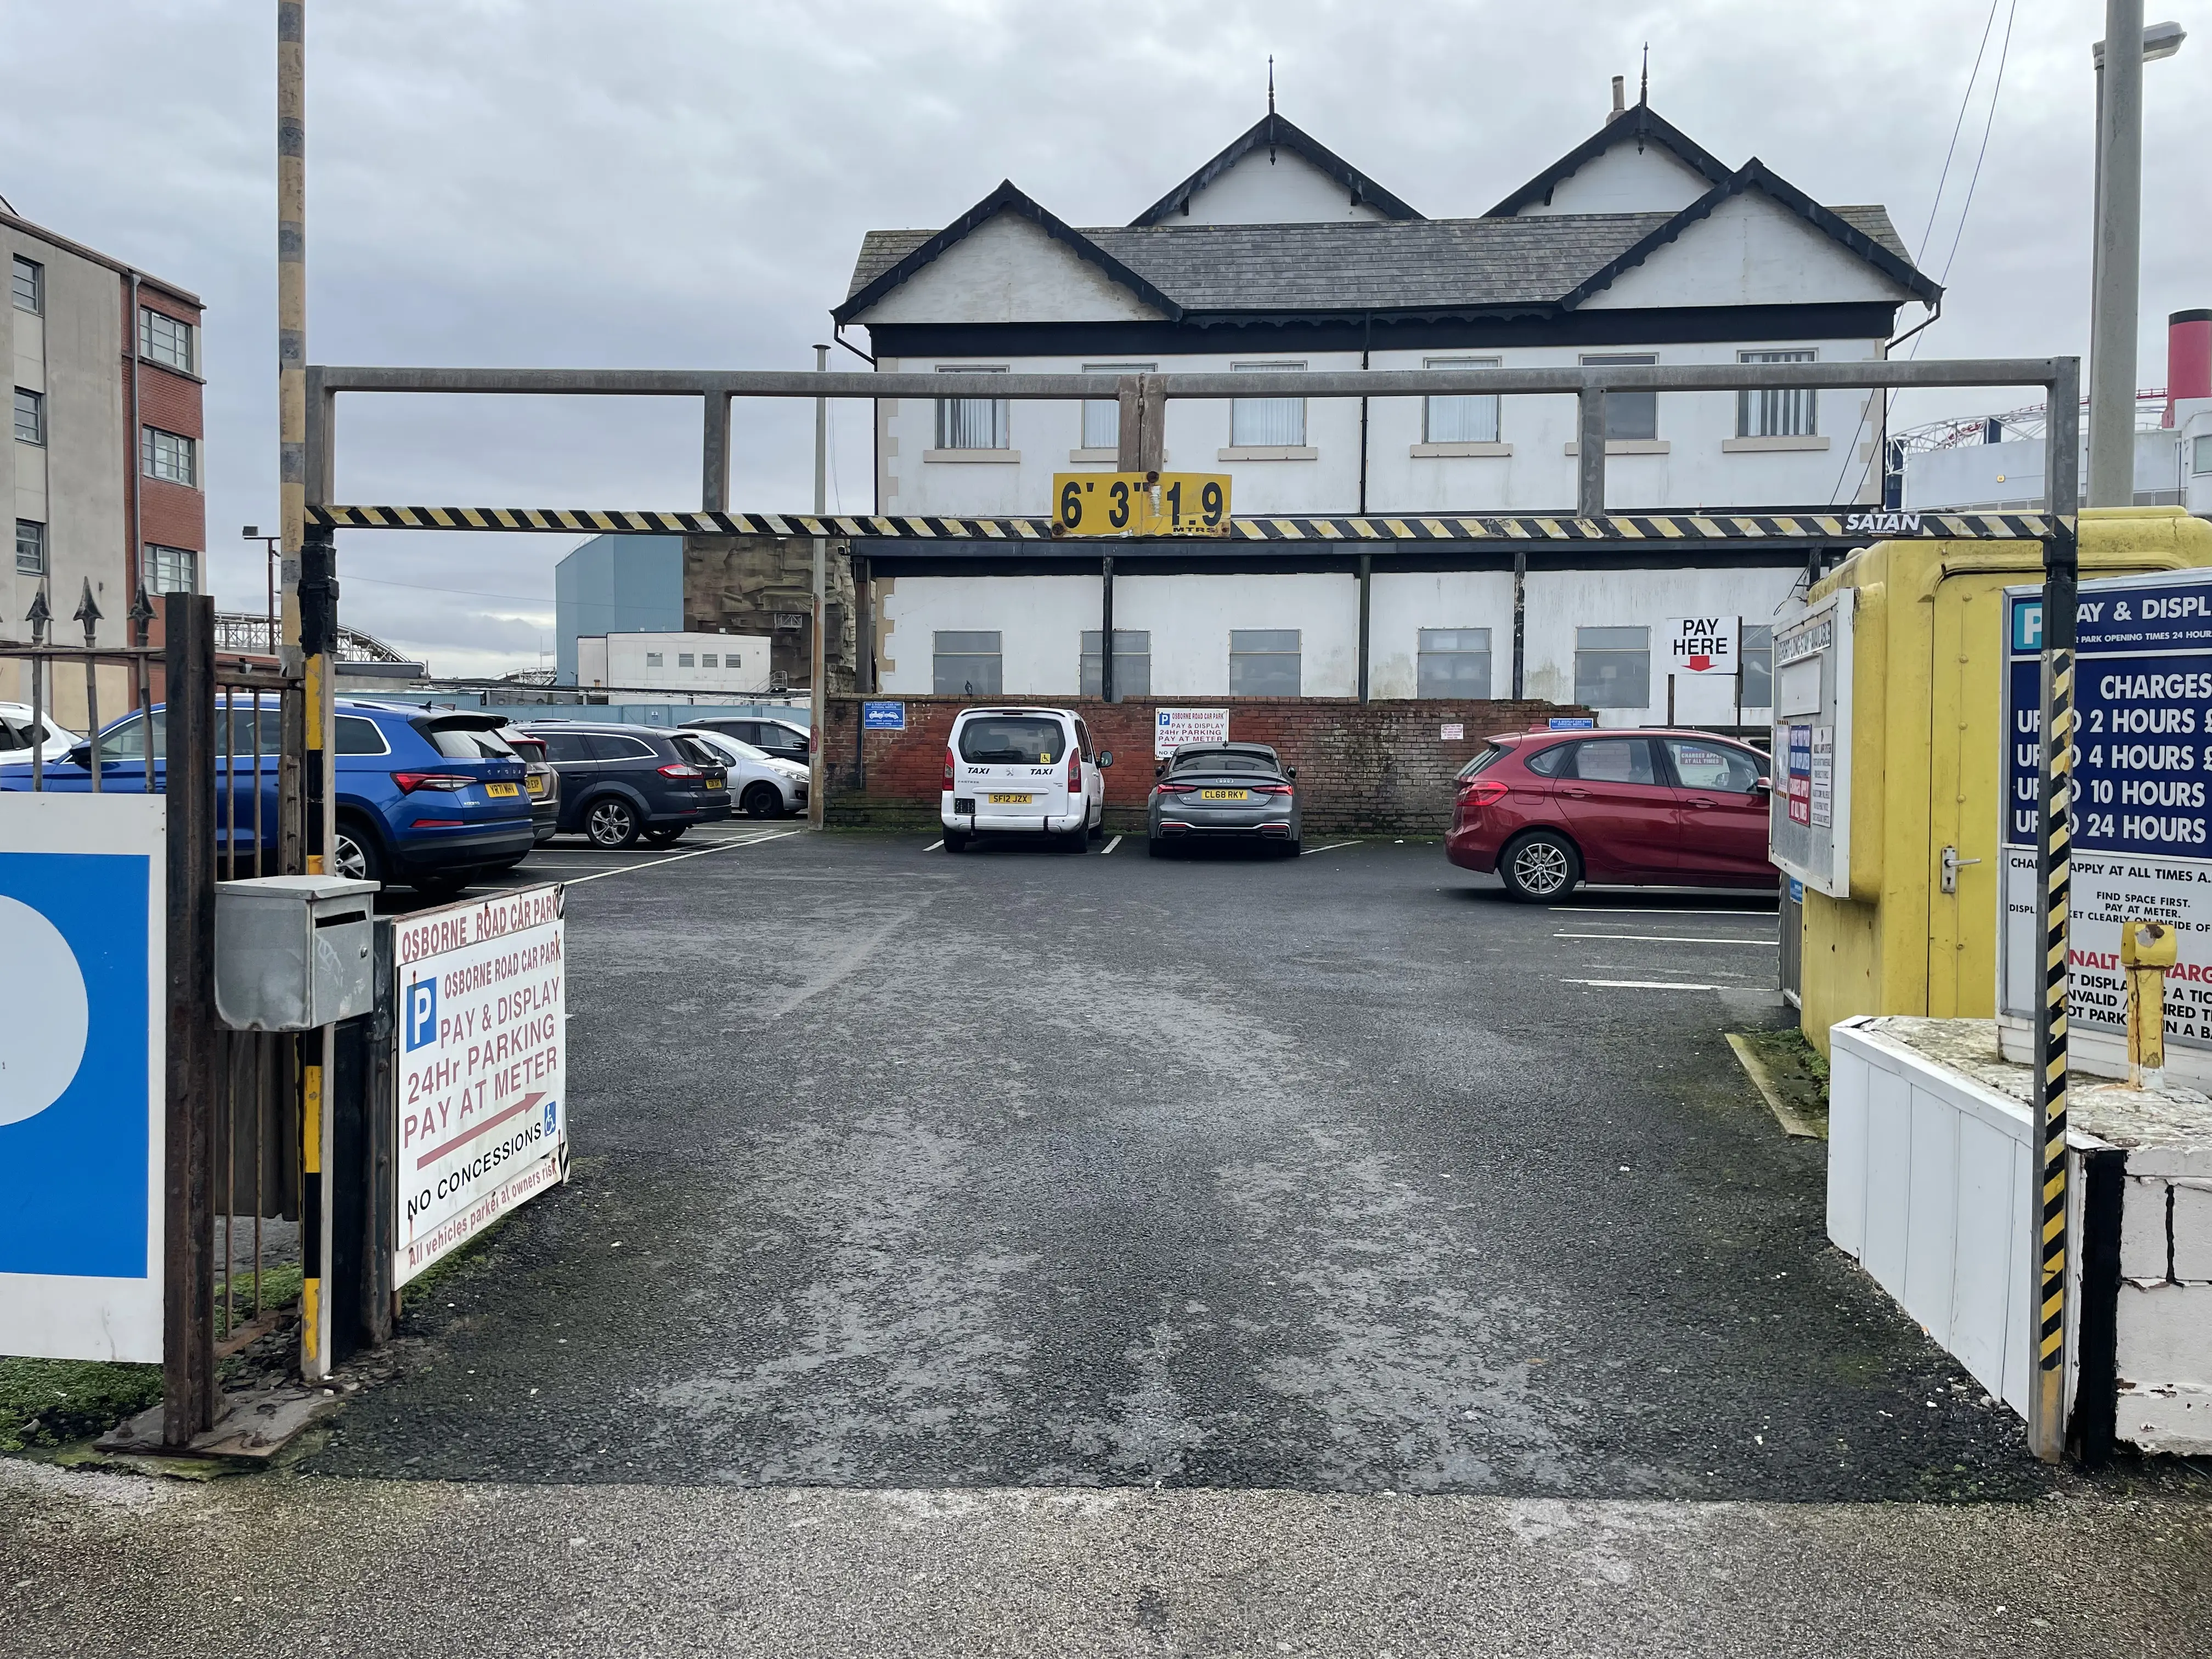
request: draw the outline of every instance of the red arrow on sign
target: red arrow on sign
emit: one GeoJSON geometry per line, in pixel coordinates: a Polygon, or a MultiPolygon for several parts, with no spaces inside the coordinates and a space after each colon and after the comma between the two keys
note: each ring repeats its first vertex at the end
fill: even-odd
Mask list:
{"type": "Polygon", "coordinates": [[[1687,659],[1687,665],[1692,672],[1704,672],[1711,667],[1714,660],[1710,655],[1692,655],[1687,659]]]}

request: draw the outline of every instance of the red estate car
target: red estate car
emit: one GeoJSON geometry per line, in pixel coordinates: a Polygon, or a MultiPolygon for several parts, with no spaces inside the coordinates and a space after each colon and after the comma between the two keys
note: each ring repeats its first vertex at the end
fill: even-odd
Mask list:
{"type": "Polygon", "coordinates": [[[1503,733],[1459,774],[1453,825],[1445,843],[1454,865],[1500,876],[1512,896],[1531,903],[1561,899],[1580,882],[1771,889],[1778,879],[1768,859],[1769,760],[1746,744],[1688,730],[1503,733]]]}

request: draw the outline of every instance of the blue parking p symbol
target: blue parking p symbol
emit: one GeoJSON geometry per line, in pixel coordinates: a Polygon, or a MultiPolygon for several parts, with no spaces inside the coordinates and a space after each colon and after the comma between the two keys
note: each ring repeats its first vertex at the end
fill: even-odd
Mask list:
{"type": "Polygon", "coordinates": [[[438,1035],[437,1002],[437,986],[434,979],[426,979],[408,985],[404,1012],[405,1031],[405,1048],[410,1052],[434,1042],[438,1035]]]}

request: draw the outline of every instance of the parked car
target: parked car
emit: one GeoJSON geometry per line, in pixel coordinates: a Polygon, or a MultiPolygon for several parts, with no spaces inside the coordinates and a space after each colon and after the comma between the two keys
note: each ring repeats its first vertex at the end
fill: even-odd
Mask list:
{"type": "Polygon", "coordinates": [[[754,818],[774,818],[799,812],[806,807],[810,789],[810,769],[805,765],[773,757],[748,743],[712,729],[684,727],[678,733],[708,747],[725,765],[734,808],[754,818]]]}
{"type": "Polygon", "coordinates": [[[687,729],[711,729],[750,744],[772,757],[807,768],[811,763],[811,734],[806,726],[778,718],[708,717],[689,723],[687,729]]]}
{"type": "Polygon", "coordinates": [[[1238,841],[1264,845],[1283,856],[1296,856],[1302,848],[1302,804],[1296,787],[1296,769],[1284,766],[1277,751],[1267,744],[1227,742],[1216,744],[1185,744],[1158,768],[1148,809],[1148,854],[1161,858],[1182,845],[1199,841],[1238,841]]]}
{"type": "MultiPolygon", "coordinates": [[[[527,854],[532,843],[530,803],[524,791],[526,763],[499,736],[502,716],[340,697],[335,704],[337,834],[331,859],[335,873],[440,893],[458,891],[476,877],[510,867],[527,854]]],[[[228,733],[218,738],[216,842],[223,872],[259,868],[276,850],[278,831],[278,702],[266,696],[230,708],[228,733]]],[[[103,789],[143,789],[145,764],[140,714],[134,712],[104,728],[98,741],[103,789]]],[[[58,791],[88,792],[92,744],[82,743],[46,769],[45,787],[58,791]]],[[[165,704],[153,709],[155,788],[166,788],[165,704]]],[[[0,789],[29,790],[31,768],[22,762],[0,766],[0,789]]]]}
{"type": "Polygon", "coordinates": [[[583,834],[599,848],[629,847],[641,838],[654,845],[670,845],[696,824],[723,820],[731,813],[726,769],[704,745],[681,734],[643,725],[537,720],[522,729],[544,741],[549,761],[562,775],[559,832],[583,834]]]}
{"type": "Polygon", "coordinates": [[[1016,707],[963,709],[954,719],[945,759],[940,811],[945,851],[960,854],[978,834],[1052,837],[1064,851],[1080,852],[1103,820],[1103,769],[1111,756],[1093,757],[1087,726],[1072,710],[1048,708],[1016,707]]]}
{"type": "Polygon", "coordinates": [[[534,842],[543,845],[557,832],[560,807],[560,775],[547,758],[544,740],[516,726],[507,726],[501,727],[500,736],[526,763],[526,792],[532,803],[534,842]]]}
{"type": "MultiPolygon", "coordinates": [[[[28,704],[0,702],[0,763],[17,760],[27,761],[33,748],[33,711],[28,704]]],[[[77,734],[55,723],[51,714],[41,710],[36,726],[44,732],[43,758],[51,761],[61,759],[82,739],[77,734]]]]}
{"type": "Polygon", "coordinates": [[[1446,842],[1448,859],[1460,867],[1498,873],[1512,896],[1526,902],[1558,901],[1582,882],[1772,889],[1778,878],[1768,858],[1770,766],[1767,756],[1747,744],[1692,730],[1500,734],[1459,774],[1453,823],[1446,842]]]}

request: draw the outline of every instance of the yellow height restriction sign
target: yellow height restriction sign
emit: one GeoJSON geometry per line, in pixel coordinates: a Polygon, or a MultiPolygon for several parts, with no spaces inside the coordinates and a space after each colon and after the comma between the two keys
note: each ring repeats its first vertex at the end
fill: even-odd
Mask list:
{"type": "Polygon", "coordinates": [[[1117,472],[1114,473],[1060,473],[1054,476],[1056,535],[1081,537],[1228,536],[1231,532],[1231,478],[1226,475],[1117,472]]]}

